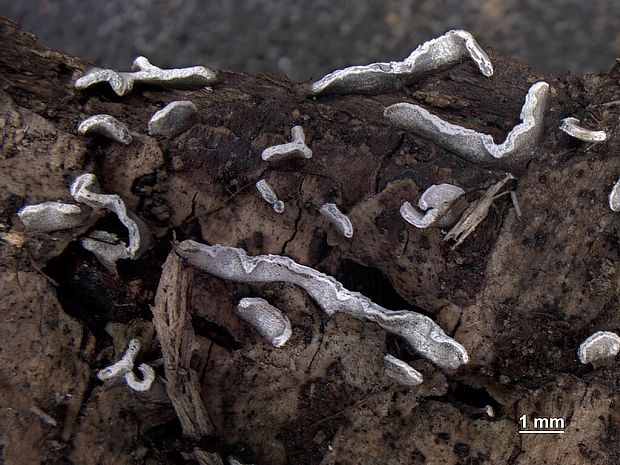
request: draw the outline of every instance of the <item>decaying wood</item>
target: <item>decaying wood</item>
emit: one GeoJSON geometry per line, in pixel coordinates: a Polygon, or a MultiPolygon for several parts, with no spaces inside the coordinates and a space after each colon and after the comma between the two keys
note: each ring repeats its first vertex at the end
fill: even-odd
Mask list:
{"type": "Polygon", "coordinates": [[[0,463],[179,463],[184,453],[210,464],[231,454],[244,463],[314,465],[323,459],[344,465],[360,463],[422,464],[427,463],[609,465],[620,463],[620,371],[615,360],[600,368],[578,363],[577,346],[594,331],[619,331],[618,295],[620,216],[608,207],[608,193],[620,175],[619,64],[602,74],[581,77],[549,75],[503,56],[484,45],[495,68],[493,77],[483,76],[469,60],[376,95],[309,96],[311,86],[274,76],[219,71],[211,90],[172,90],[140,85],[121,98],[105,85],[78,91],[73,82],[94,64],[47,48],[6,20],[0,20],[0,380],[0,463]],[[432,318],[470,353],[470,363],[454,372],[443,371],[407,352],[402,342],[372,325],[341,316],[327,319],[302,290],[282,283],[259,286],[231,283],[185,267],[173,256],[166,262],[175,233],[178,238],[242,248],[250,255],[280,254],[330,275],[388,309],[413,309],[432,318]],[[420,105],[445,120],[493,136],[499,143],[517,122],[527,89],[541,79],[551,86],[543,136],[530,162],[512,173],[522,213],[518,221],[508,195],[496,199],[491,209],[483,190],[507,177],[505,172],[474,165],[426,139],[390,126],[382,112],[398,101],[420,105]],[[113,216],[90,217],[81,227],[43,234],[26,232],[16,213],[22,206],[49,201],[71,203],[68,187],[78,174],[95,173],[103,192],[118,194],[154,233],[153,245],[140,260],[119,262],[118,277],[106,271],[78,242],[93,229],[125,234],[113,216]],[[448,224],[421,230],[403,221],[398,208],[418,198],[430,185],[443,183],[459,186],[477,209],[476,225],[455,251],[444,239],[448,224]],[[131,338],[141,338],[141,361],[155,367],[162,356],[167,389],[174,407],[149,401],[120,386],[104,390],[93,374],[117,358],[131,338]],[[275,350],[232,312],[244,297],[263,297],[289,317],[293,334],[285,346],[275,350]],[[199,111],[192,125],[180,134],[149,136],[148,120],[171,101],[191,101],[199,111]],[[133,140],[129,145],[78,134],[78,123],[95,114],[108,114],[126,123],[133,140]],[[265,162],[260,155],[265,148],[289,142],[293,126],[302,126],[313,158],[265,162]],[[520,437],[518,417],[522,415],[566,418],[565,435],[520,437]],[[383,357],[388,352],[423,374],[424,383],[409,389],[396,386],[384,373],[383,357]],[[588,146],[557,129],[566,116],[577,116],[585,127],[606,131],[606,141],[588,146]],[[355,229],[353,240],[340,235],[319,210],[325,203],[337,204],[355,229]],[[264,178],[286,207],[277,214],[254,186],[264,178]],[[55,419],[57,426],[32,413],[33,406],[55,419]]]}

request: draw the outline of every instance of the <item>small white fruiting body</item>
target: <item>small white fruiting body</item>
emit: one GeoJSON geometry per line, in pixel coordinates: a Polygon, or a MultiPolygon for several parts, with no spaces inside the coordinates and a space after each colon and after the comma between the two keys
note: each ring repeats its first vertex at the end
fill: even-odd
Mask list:
{"type": "Polygon", "coordinates": [[[421,374],[407,363],[387,353],[384,357],[386,375],[400,384],[406,386],[415,386],[420,384],[423,382],[423,378],[421,374]]]}
{"type": "Polygon", "coordinates": [[[418,228],[426,228],[430,226],[440,219],[449,208],[453,202],[466,192],[462,188],[448,184],[431,185],[420,197],[418,204],[419,208],[426,213],[421,213],[408,202],[404,202],[400,209],[401,216],[409,223],[418,228]]]}
{"type": "Polygon", "coordinates": [[[585,364],[607,359],[613,359],[620,351],[620,337],[618,334],[608,331],[599,331],[587,338],[580,346],[578,350],[578,356],[581,363],[585,364]]]}
{"type": "Polygon", "coordinates": [[[616,212],[620,211],[620,178],[613,186],[611,191],[609,195],[609,205],[611,210],[616,212]]]}
{"type": "Polygon", "coordinates": [[[280,213],[280,214],[284,212],[284,203],[280,200],[278,200],[277,196],[271,187],[265,179],[260,179],[255,185],[262,197],[267,203],[271,204],[275,212],[280,213]]]}
{"type": "Polygon", "coordinates": [[[25,206],[18,212],[18,216],[24,225],[26,230],[30,232],[50,232],[77,227],[83,224],[87,220],[90,215],[90,209],[82,206],[60,202],[49,201],[38,204],[25,206]]]}
{"type": "Polygon", "coordinates": [[[347,238],[352,238],[354,232],[352,224],[349,218],[343,213],[339,209],[335,203],[326,203],[320,207],[319,212],[329,220],[340,234],[347,238]]]}
{"type": "Polygon", "coordinates": [[[121,359],[116,363],[101,370],[97,373],[97,377],[102,381],[124,378],[128,387],[136,391],[143,392],[149,390],[155,380],[155,373],[152,367],[143,363],[138,366],[138,370],[142,373],[143,379],[139,380],[132,371],[134,367],[136,358],[141,348],[139,339],[132,339],[129,343],[127,350],[121,359]]]}
{"type": "Polygon", "coordinates": [[[579,125],[580,121],[579,119],[573,117],[563,118],[561,122],[560,130],[575,138],[587,142],[602,142],[606,140],[607,134],[603,131],[595,131],[586,129],[579,125]]]}
{"type": "Polygon", "coordinates": [[[132,142],[132,137],[127,127],[115,118],[106,114],[99,114],[90,117],[79,124],[78,128],[78,132],[83,135],[93,134],[97,134],[113,140],[120,143],[127,145],[132,142]]]}
{"type": "Polygon", "coordinates": [[[181,133],[190,127],[195,120],[198,113],[197,108],[193,102],[189,101],[173,101],[160,110],[153,114],[148,123],[148,130],[150,135],[155,135],[172,137],[181,133]]]}
{"type": "Polygon", "coordinates": [[[265,300],[261,298],[243,298],[235,308],[233,312],[253,327],[267,340],[275,347],[281,347],[287,342],[292,333],[291,325],[289,319],[277,308],[271,305],[265,300]]]}
{"type": "Polygon", "coordinates": [[[291,131],[292,142],[279,145],[271,146],[263,150],[261,156],[264,161],[271,162],[297,158],[308,159],[312,158],[312,151],[305,143],[305,135],[302,126],[294,126],[291,131]]]}

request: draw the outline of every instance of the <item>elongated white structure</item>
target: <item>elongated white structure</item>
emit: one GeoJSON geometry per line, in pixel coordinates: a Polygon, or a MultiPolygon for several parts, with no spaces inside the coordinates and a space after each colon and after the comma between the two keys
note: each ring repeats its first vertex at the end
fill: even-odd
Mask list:
{"type": "Polygon", "coordinates": [[[132,137],[127,127],[115,118],[106,114],[99,114],[90,117],[79,124],[78,131],[81,134],[97,134],[120,143],[127,145],[132,142],[132,137]]]}
{"type": "Polygon", "coordinates": [[[286,343],[292,334],[291,324],[289,320],[280,310],[261,298],[243,298],[234,309],[235,313],[254,328],[275,347],[281,347],[286,343]]]}
{"type": "Polygon", "coordinates": [[[255,185],[262,197],[267,203],[271,204],[275,212],[280,213],[280,214],[284,212],[284,204],[277,196],[271,187],[265,179],[260,179],[255,185]]]}
{"type": "Polygon", "coordinates": [[[464,189],[448,184],[431,185],[419,198],[418,205],[425,213],[419,211],[408,202],[404,202],[400,209],[401,216],[409,223],[418,228],[427,228],[436,222],[446,211],[455,200],[465,193],[464,189]]]}
{"type": "Polygon", "coordinates": [[[446,121],[431,113],[420,106],[408,103],[398,103],[385,108],[384,115],[392,124],[405,130],[409,130],[426,138],[470,161],[481,164],[508,168],[523,165],[534,155],[543,131],[544,116],[548,100],[549,86],[546,82],[540,81],[531,86],[526,97],[520,116],[522,122],[514,127],[509,133],[503,143],[496,144],[491,135],[475,131],[446,121]]]}
{"type": "Polygon", "coordinates": [[[569,117],[561,120],[560,130],[577,139],[587,142],[601,142],[606,140],[607,136],[604,131],[594,131],[586,129],[579,125],[581,120],[573,117],[569,117]]]}
{"type": "Polygon", "coordinates": [[[597,361],[614,358],[620,351],[620,337],[618,334],[608,331],[600,331],[593,334],[584,341],[580,346],[578,350],[578,356],[581,363],[585,364],[597,361]]]}
{"type": "MultiPolygon", "coordinates": [[[[133,213],[127,209],[123,200],[117,194],[101,194],[99,185],[94,174],[87,173],[77,177],[70,187],[70,191],[75,200],[85,204],[96,210],[105,209],[115,213],[128,231],[129,243],[128,245],[121,241],[126,250],[127,257],[131,259],[137,259],[144,253],[150,244],[150,233],[145,223],[133,213]]],[[[117,245],[109,243],[116,240],[109,234],[102,241],[100,237],[95,237],[100,243],[98,249],[90,248],[104,264],[115,263],[119,253],[117,245]]],[[[98,232],[95,234],[107,234],[98,232]]]]}
{"type": "Polygon", "coordinates": [[[135,360],[140,350],[141,346],[139,339],[133,339],[128,343],[128,348],[122,358],[112,365],[100,370],[97,374],[98,379],[102,381],[120,377],[131,371],[135,363],[135,360]]]}
{"type": "Polygon", "coordinates": [[[384,356],[385,370],[386,375],[398,383],[405,386],[415,386],[420,384],[423,382],[423,378],[421,374],[407,363],[389,354],[384,356]]]}
{"type": "Polygon", "coordinates": [[[349,218],[343,213],[339,209],[335,203],[326,203],[320,207],[319,212],[329,220],[340,234],[347,238],[352,238],[354,232],[352,224],[349,218]]]}
{"type": "Polygon", "coordinates": [[[82,206],[60,202],[49,201],[38,204],[25,206],[18,212],[18,216],[25,227],[26,231],[33,232],[49,232],[72,228],[82,225],[87,220],[90,215],[90,209],[82,206]]]}
{"type": "Polygon", "coordinates": [[[609,195],[609,205],[611,210],[616,212],[620,211],[620,178],[613,186],[611,191],[609,195]]]}
{"type": "Polygon", "coordinates": [[[117,274],[116,264],[118,260],[131,258],[127,250],[127,245],[116,235],[105,231],[95,230],[90,233],[88,237],[79,239],[83,248],[94,254],[97,258],[104,266],[108,270],[113,273],[117,274]]]}
{"type": "Polygon", "coordinates": [[[428,73],[452,66],[461,61],[471,58],[483,74],[488,77],[493,74],[493,66],[488,56],[469,32],[461,30],[452,30],[443,35],[426,42],[418,47],[406,58],[401,62],[382,62],[361,66],[353,66],[332,72],[313,84],[311,90],[312,94],[343,93],[367,93],[398,88],[420,76],[428,73]]]}
{"type": "Polygon", "coordinates": [[[172,137],[181,133],[190,127],[195,120],[198,113],[197,108],[193,102],[189,101],[173,101],[160,110],[153,114],[148,124],[148,130],[150,135],[156,135],[172,137]]]}
{"type": "Polygon", "coordinates": [[[97,373],[97,377],[102,381],[124,378],[127,385],[133,390],[142,392],[150,389],[155,379],[155,373],[152,367],[143,363],[138,366],[138,370],[142,373],[143,379],[139,380],[132,371],[134,367],[135,361],[141,347],[139,339],[132,339],[129,343],[127,350],[121,359],[116,363],[101,370],[97,373]]]}
{"type": "Polygon", "coordinates": [[[302,126],[294,126],[291,131],[292,142],[279,145],[271,146],[263,150],[261,156],[264,161],[273,162],[288,159],[300,158],[305,159],[310,159],[312,156],[312,151],[305,143],[305,135],[302,126]]]}
{"type": "Polygon", "coordinates": [[[202,66],[174,69],[162,69],[153,65],[144,56],[139,56],[134,61],[132,65],[133,72],[120,72],[109,69],[94,69],[88,72],[75,82],[75,87],[79,89],[85,89],[93,85],[107,81],[117,95],[122,96],[128,94],[133,88],[135,83],[151,84],[169,88],[193,88],[207,86],[216,80],[216,74],[207,68],[202,66]]]}
{"type": "Polygon", "coordinates": [[[410,311],[393,311],[383,308],[361,294],[347,290],[335,279],[312,268],[301,265],[287,257],[276,255],[262,255],[249,257],[243,249],[218,245],[209,246],[188,239],[175,246],[176,253],[190,264],[221,278],[237,282],[254,283],[285,282],[297,285],[303,288],[329,316],[339,312],[347,314],[357,319],[374,322],[387,331],[400,336],[416,351],[441,367],[455,369],[469,361],[468,355],[463,346],[445,334],[439,326],[426,316],[410,311]]]}

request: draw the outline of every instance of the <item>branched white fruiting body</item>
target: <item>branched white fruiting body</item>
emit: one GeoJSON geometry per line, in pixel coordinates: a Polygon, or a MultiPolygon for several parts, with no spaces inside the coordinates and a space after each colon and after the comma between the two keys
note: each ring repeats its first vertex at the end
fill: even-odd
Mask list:
{"type": "Polygon", "coordinates": [[[172,137],[181,133],[190,127],[195,119],[198,113],[197,107],[190,101],[173,101],[160,110],[153,114],[148,124],[148,130],[150,135],[156,135],[172,137]]]}
{"type": "Polygon", "coordinates": [[[423,382],[423,378],[421,374],[407,363],[387,353],[384,357],[386,375],[400,384],[406,386],[413,386],[421,384],[423,382]]]}
{"type": "Polygon", "coordinates": [[[620,211],[620,178],[613,186],[611,191],[609,195],[609,205],[612,211],[616,212],[620,211]]]}
{"type": "Polygon", "coordinates": [[[604,131],[592,131],[579,126],[580,120],[573,117],[569,117],[561,120],[560,130],[577,139],[587,142],[601,142],[606,140],[607,136],[604,131]]]}
{"type": "Polygon", "coordinates": [[[601,360],[614,358],[620,351],[620,337],[615,333],[607,331],[599,331],[587,338],[580,346],[578,350],[578,356],[581,363],[585,364],[601,360]]]}
{"type": "Polygon", "coordinates": [[[278,200],[277,196],[271,187],[266,180],[260,179],[255,185],[262,197],[267,203],[271,204],[275,212],[280,213],[280,214],[284,212],[284,203],[280,200],[278,200]]]}
{"type": "Polygon", "coordinates": [[[294,126],[291,130],[292,142],[279,145],[271,146],[263,150],[261,156],[264,161],[273,162],[288,159],[297,158],[310,159],[312,156],[312,151],[305,143],[305,135],[302,126],[294,126]]]}
{"type": "Polygon", "coordinates": [[[522,122],[512,129],[502,144],[496,144],[491,135],[482,133],[447,122],[419,106],[408,103],[398,103],[385,108],[384,115],[393,124],[405,130],[409,130],[426,138],[470,161],[486,165],[511,168],[525,164],[534,154],[543,130],[544,116],[546,109],[549,91],[549,85],[543,81],[533,84],[528,92],[520,116],[522,122]]]}
{"type": "Polygon", "coordinates": [[[124,378],[128,386],[133,390],[142,392],[150,389],[155,379],[155,373],[152,367],[144,363],[139,365],[138,369],[143,376],[143,380],[139,380],[132,371],[134,367],[135,360],[140,350],[141,345],[138,339],[132,339],[129,343],[127,351],[119,361],[112,365],[101,370],[97,373],[97,377],[102,381],[124,378]]]}
{"type": "MultiPolygon", "coordinates": [[[[92,174],[84,174],[77,177],[70,187],[70,191],[75,200],[85,204],[96,210],[106,209],[115,213],[128,231],[129,245],[121,241],[126,250],[127,258],[138,259],[150,245],[150,233],[145,223],[132,212],[128,211],[124,202],[117,194],[101,194],[96,177],[92,174]]],[[[119,249],[115,235],[108,235],[104,238],[91,235],[91,240],[98,240],[100,244],[96,248],[89,242],[91,249],[106,267],[112,263],[115,272],[115,263],[118,258],[119,249]]]]}
{"type": "Polygon", "coordinates": [[[335,279],[312,268],[298,264],[288,257],[273,255],[248,256],[243,249],[218,245],[210,246],[186,239],[176,246],[174,251],[190,264],[221,278],[238,282],[253,283],[286,282],[302,287],[329,316],[333,315],[337,312],[345,313],[357,319],[374,322],[387,331],[400,336],[416,351],[442,367],[454,369],[468,362],[469,358],[463,346],[445,334],[439,326],[426,316],[410,311],[393,311],[383,308],[361,294],[347,290],[335,279]]]}
{"type": "Polygon", "coordinates": [[[214,72],[202,66],[174,69],[162,69],[153,65],[144,57],[140,56],[135,59],[132,66],[133,72],[119,72],[109,69],[95,69],[88,72],[74,83],[77,89],[85,89],[93,85],[107,81],[117,95],[122,96],[131,92],[135,83],[151,84],[169,88],[193,88],[207,86],[217,80],[214,72]]]}
{"type": "Polygon", "coordinates": [[[287,342],[292,333],[291,325],[289,319],[277,308],[271,305],[265,300],[261,298],[243,298],[235,308],[234,312],[241,318],[253,327],[266,339],[275,347],[281,347],[287,342]]]}
{"type": "Polygon", "coordinates": [[[418,228],[427,228],[437,221],[449,208],[452,203],[458,198],[466,192],[462,188],[448,184],[431,185],[420,197],[418,204],[419,208],[427,212],[422,214],[408,202],[404,202],[400,209],[401,216],[409,223],[418,228]]]}
{"type": "Polygon", "coordinates": [[[97,134],[113,140],[120,143],[127,145],[132,142],[132,137],[127,127],[115,118],[106,114],[99,114],[90,117],[79,124],[78,128],[78,132],[83,135],[88,134],[97,134]]]}
{"type": "Polygon", "coordinates": [[[90,215],[91,210],[87,207],[81,207],[78,205],[50,201],[38,204],[25,206],[18,212],[18,216],[24,225],[26,230],[30,232],[49,232],[72,228],[83,225],[90,215]]]}
{"type": "Polygon", "coordinates": [[[470,33],[462,30],[452,30],[419,46],[402,62],[383,62],[362,66],[354,66],[332,72],[313,84],[312,89],[312,94],[343,93],[360,93],[373,92],[397,88],[408,82],[422,75],[452,66],[465,59],[470,58],[475,62],[481,72],[487,77],[493,75],[493,66],[487,55],[470,33]]]}
{"type": "Polygon", "coordinates": [[[139,339],[132,339],[129,343],[128,348],[122,358],[114,364],[101,370],[97,373],[97,377],[102,381],[120,377],[131,371],[135,363],[135,360],[140,350],[141,346],[139,339]]]}
{"type": "Polygon", "coordinates": [[[319,212],[329,220],[340,234],[347,238],[352,238],[354,232],[352,224],[349,218],[344,214],[340,211],[336,204],[332,203],[326,203],[320,207],[319,212]]]}

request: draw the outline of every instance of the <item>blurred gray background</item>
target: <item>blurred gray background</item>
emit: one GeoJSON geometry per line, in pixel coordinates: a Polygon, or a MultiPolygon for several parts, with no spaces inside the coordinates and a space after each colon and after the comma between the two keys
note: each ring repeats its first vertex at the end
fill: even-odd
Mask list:
{"type": "Polygon", "coordinates": [[[540,69],[556,72],[570,71],[577,74],[606,71],[620,54],[620,0],[340,0],[301,1],[297,0],[229,0],[211,1],[189,0],[24,0],[0,0],[0,14],[19,22],[25,30],[36,33],[41,41],[58,49],[87,58],[100,66],[128,69],[134,56],[143,54],[159,66],[183,66],[201,64],[217,69],[231,69],[250,72],[268,71],[285,73],[293,80],[303,81],[318,78],[335,68],[378,61],[401,60],[422,42],[453,28],[461,28],[472,32],[483,47],[491,47],[540,69]]]}

